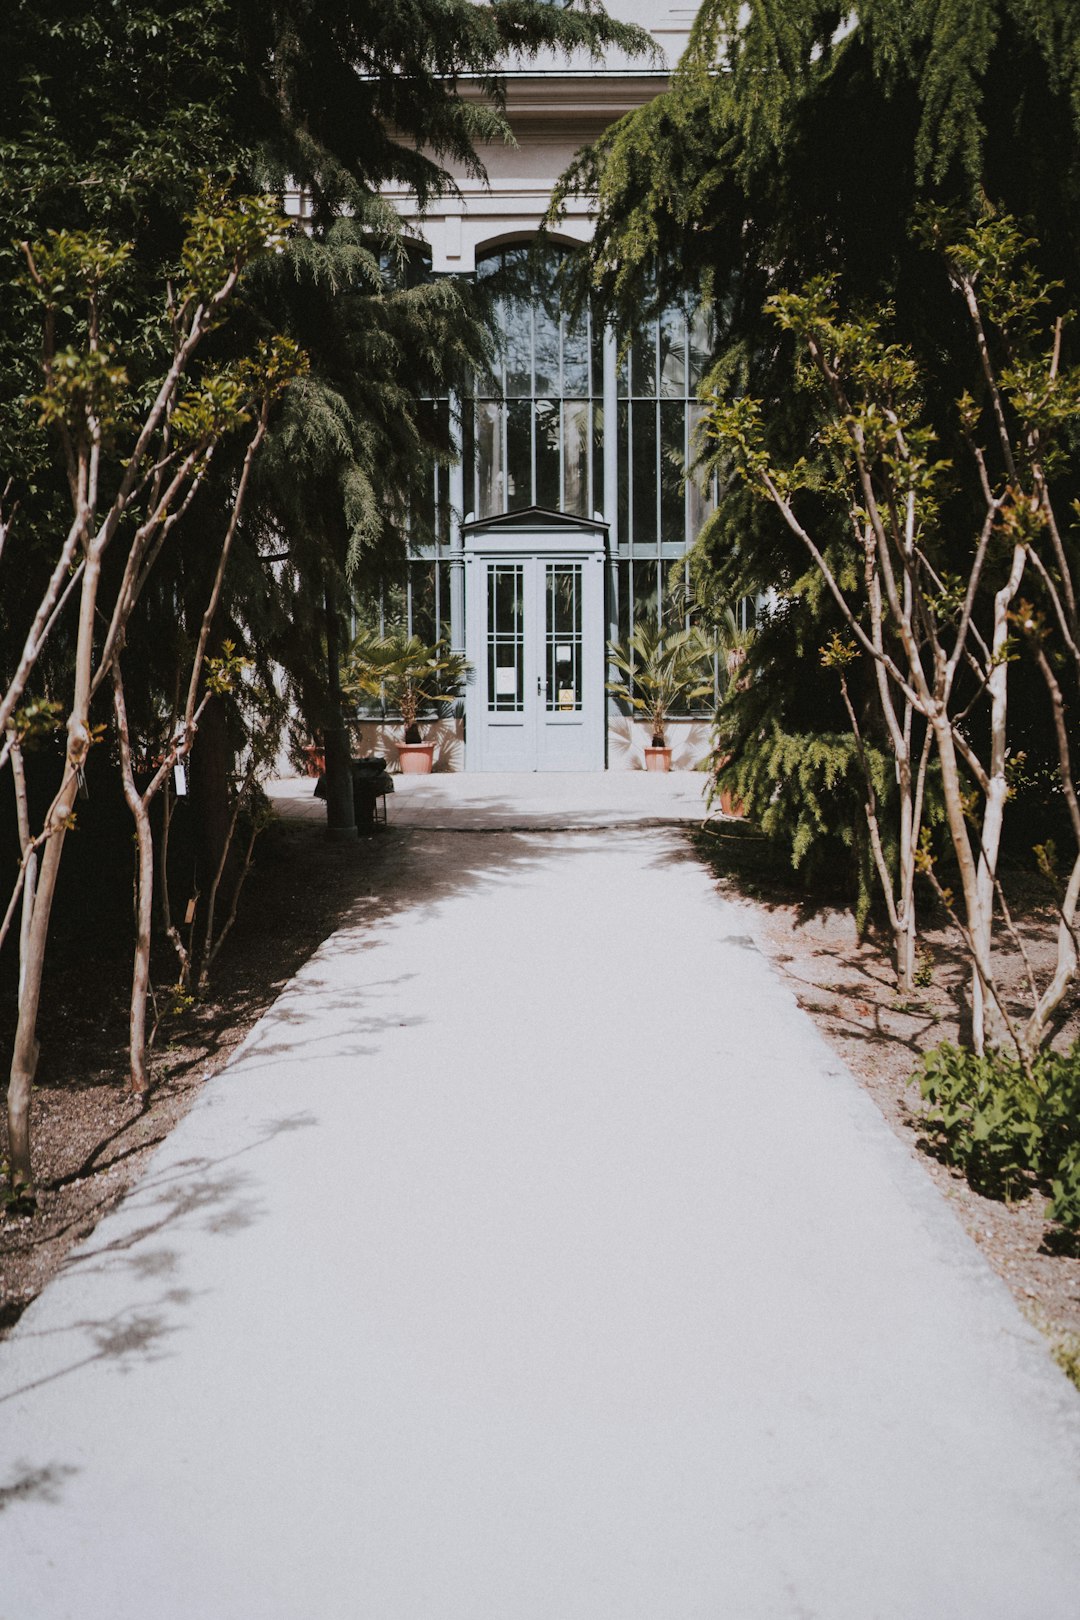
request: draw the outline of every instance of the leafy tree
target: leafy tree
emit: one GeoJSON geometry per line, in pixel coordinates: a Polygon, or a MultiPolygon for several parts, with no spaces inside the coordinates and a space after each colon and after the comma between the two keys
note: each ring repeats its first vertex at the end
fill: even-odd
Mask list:
{"type": "MultiPolygon", "coordinates": [[[[863,0],[839,28],[835,9],[806,0],[740,8],[726,0],[705,0],[669,92],[609,130],[565,177],[562,191],[597,191],[600,211],[586,279],[607,308],[629,320],[642,304],[700,287],[714,304],[718,335],[714,369],[706,385],[717,395],[761,399],[771,455],[789,467],[804,456],[817,467],[800,488],[802,522],[829,555],[848,544],[851,524],[844,503],[833,499],[818,450],[818,399],[797,381],[799,342],[772,319],[770,300],[822,277],[842,287],[846,315],[855,322],[879,315],[890,342],[904,346],[918,366],[922,421],[936,436],[939,457],[962,464],[967,453],[953,402],[968,388],[980,402],[986,397],[965,308],[912,228],[917,209],[929,203],[954,206],[970,219],[990,200],[1030,226],[1037,270],[1044,280],[1075,284],[1078,265],[1080,23],[1074,7],[1048,0],[987,0],[978,6],[863,0]]],[[[854,706],[867,752],[894,749],[872,667],[864,657],[846,671],[847,703],[837,670],[820,659],[845,628],[838,603],[777,507],[730,483],[700,542],[695,567],[731,599],[759,591],[772,597],[749,658],[756,679],[730,691],[722,715],[723,776],[745,803],[806,856],[806,837],[832,841],[834,827],[850,826],[851,792],[834,796],[823,778],[823,828],[775,812],[791,800],[781,775],[803,741],[847,733],[854,706]]],[[[964,572],[963,539],[982,498],[974,477],[942,516],[958,540],[950,568],[964,572]]],[[[1057,766],[1052,730],[1041,718],[1029,733],[1030,765],[1036,776],[1057,766]]],[[[887,780],[877,806],[879,826],[904,815],[887,780]]],[[[916,738],[911,773],[916,780],[921,742],[916,738]]]]}
{"type": "MultiPolygon", "coordinates": [[[[0,488],[7,491],[1,525],[12,584],[0,604],[0,654],[23,854],[19,882],[37,873],[9,1098],[13,1185],[31,1187],[27,1105],[36,1056],[35,1028],[55,869],[71,819],[73,791],[94,733],[91,702],[111,686],[120,745],[135,707],[183,717],[183,751],[220,710],[198,677],[224,656],[227,625],[251,637],[269,620],[268,595],[284,618],[288,582],[275,572],[268,540],[295,550],[291,600],[300,620],[325,610],[327,680],[336,681],[335,633],[343,577],[368,541],[403,542],[381,509],[401,510],[406,464],[422,440],[419,406],[405,400],[401,382],[432,370],[432,353],[449,327],[468,333],[445,292],[396,289],[384,264],[401,258],[402,227],[379,193],[390,180],[428,200],[450,185],[447,161],[482,169],[476,143],[506,134],[496,70],[513,52],[643,45],[640,33],[608,20],[595,0],[554,7],[532,0],[415,0],[391,7],[369,0],[257,5],[250,0],[152,0],[138,7],[73,0],[11,0],[0,20],[6,79],[0,126],[0,488]],[[245,517],[256,437],[266,443],[270,423],[244,370],[273,335],[303,327],[312,287],[343,292],[362,386],[327,343],[312,342],[308,401],[317,400],[325,454],[300,460],[292,492],[268,474],[245,517]],[[261,196],[278,193],[289,179],[312,199],[312,224],[282,253],[279,275],[249,280],[239,315],[225,328],[218,318],[246,260],[265,248],[270,227],[261,196]],[[75,685],[64,702],[68,751],[42,843],[26,823],[20,744],[56,717],[54,695],[75,685]],[[232,212],[200,203],[204,175],[252,199],[232,212]],[[372,430],[373,403],[389,379],[405,426],[386,415],[372,430]],[[136,693],[117,671],[122,648],[125,667],[159,682],[157,694],[136,693]],[[191,650],[189,700],[176,707],[175,673],[191,650]],[[246,232],[252,237],[224,281],[214,277],[246,232]],[[110,350],[102,341],[101,317],[107,288],[110,350]],[[466,74],[488,98],[461,94],[466,74]]],[[[144,1027],[145,915],[140,915],[132,1041],[144,1027]]],[[[311,639],[293,664],[310,681],[311,639]]],[[[143,832],[146,806],[137,790],[128,801],[143,832]]],[[[149,895],[151,869],[140,841],[142,895],[149,895]]]]}

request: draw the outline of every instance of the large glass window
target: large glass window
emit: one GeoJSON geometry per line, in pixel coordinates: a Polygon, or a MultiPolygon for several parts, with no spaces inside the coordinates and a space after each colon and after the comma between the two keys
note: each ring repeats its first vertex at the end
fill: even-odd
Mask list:
{"type": "Polygon", "coordinates": [[[555,247],[540,250],[524,244],[502,249],[478,261],[477,276],[491,295],[497,342],[494,376],[479,386],[475,398],[464,403],[466,456],[465,469],[465,507],[480,518],[533,505],[591,517],[602,497],[601,439],[602,351],[588,314],[573,323],[562,309],[557,285],[562,250],[555,247]]]}
{"type": "MultiPolygon", "coordinates": [[[[631,332],[611,335],[589,311],[572,322],[561,305],[559,272],[568,248],[524,243],[501,247],[477,260],[476,278],[489,297],[495,340],[494,367],[456,407],[462,455],[461,517],[483,518],[535,506],[585,516],[604,513],[611,525],[613,543],[608,622],[624,639],[643,618],[653,624],[685,622],[685,599],[674,586],[680,562],[714,508],[714,491],[693,471],[702,409],[696,394],[711,357],[713,333],[709,310],[682,301],[640,319],[631,332]],[[605,450],[617,487],[605,490],[605,450]],[[605,398],[606,364],[614,381],[613,398],[605,398]]],[[[451,525],[446,467],[438,467],[434,479],[436,545],[421,540],[408,576],[409,616],[447,635],[448,592],[443,564],[451,525]]],[[[550,667],[549,694],[571,690],[550,667]]],[[[435,408],[444,413],[449,433],[449,407],[444,399],[435,408]]],[[[416,530],[426,534],[432,526],[427,518],[416,530]]],[[[551,646],[571,646],[564,637],[551,646]]]]}

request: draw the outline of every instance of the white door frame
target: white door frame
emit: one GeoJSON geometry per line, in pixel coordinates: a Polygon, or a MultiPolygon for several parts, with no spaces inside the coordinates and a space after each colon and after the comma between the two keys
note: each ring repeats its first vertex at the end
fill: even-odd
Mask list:
{"type": "Polygon", "coordinates": [[[466,690],[466,769],[476,771],[604,770],[606,643],[605,586],[608,530],[603,522],[531,509],[464,525],[466,655],[474,666],[466,690]],[[580,567],[581,596],[580,701],[561,704],[558,693],[551,691],[546,600],[547,566],[561,562],[580,567]],[[489,568],[502,564],[521,568],[522,604],[518,701],[511,696],[505,708],[497,708],[491,689],[487,611],[489,568]]]}

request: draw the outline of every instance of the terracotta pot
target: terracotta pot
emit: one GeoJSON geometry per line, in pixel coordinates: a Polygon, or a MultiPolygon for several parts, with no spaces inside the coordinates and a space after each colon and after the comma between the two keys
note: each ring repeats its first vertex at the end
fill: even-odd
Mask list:
{"type": "Polygon", "coordinates": [[[418,743],[400,743],[399,748],[399,765],[402,774],[430,774],[432,770],[435,741],[423,741],[418,743]]]}
{"type": "Polygon", "coordinates": [[[672,751],[670,747],[662,747],[646,746],[644,750],[645,764],[645,770],[650,771],[667,772],[671,770],[672,751]]]}

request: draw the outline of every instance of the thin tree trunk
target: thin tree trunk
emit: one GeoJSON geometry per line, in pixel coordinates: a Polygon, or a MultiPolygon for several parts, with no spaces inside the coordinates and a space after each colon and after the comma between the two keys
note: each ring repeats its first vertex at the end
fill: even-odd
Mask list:
{"type": "Polygon", "coordinates": [[[991,966],[986,943],[988,930],[984,923],[977,863],[972,852],[965,812],[964,800],[952,724],[948,715],[939,709],[931,718],[942,770],[942,784],[949,830],[960,873],[969,942],[973,960],[973,986],[978,988],[978,998],[973,995],[972,1016],[972,1044],[977,1055],[983,1055],[985,1048],[985,1006],[991,982],[991,966]]]}
{"type": "Polygon", "coordinates": [[[1062,904],[1058,930],[1057,955],[1053,977],[1036,1004],[1023,1032],[1024,1044],[1029,1054],[1034,1055],[1044,1043],[1051,1018],[1065,996],[1076,974],[1078,961],[1076,919],[1080,896],[1080,854],[1074,862],[1062,904]]]}
{"type": "Polygon", "coordinates": [[[22,749],[13,734],[9,734],[9,744],[15,794],[19,843],[24,866],[19,948],[19,994],[21,998],[25,975],[37,880],[38,859],[30,827],[29,806],[22,749]]]}
{"type": "Polygon", "coordinates": [[[154,850],[148,805],[136,787],[132,765],[129,729],[119,655],[113,660],[111,672],[121,760],[121,773],[124,795],[135,824],[137,853],[136,898],[136,928],[129,1021],[129,1088],[136,1096],[144,1096],[149,1089],[146,1061],[146,1019],[150,982],[154,877],[154,850]]]}
{"type": "Polygon", "coordinates": [[[324,729],[325,779],[327,814],[327,834],[330,839],[351,840],[358,836],[355,814],[351,765],[351,746],[348,731],[343,719],[339,669],[341,653],[335,597],[332,582],[327,581],[324,597],[327,663],[327,708],[324,729]]]}
{"type": "Polygon", "coordinates": [[[43,979],[46,944],[59,867],[76,789],[76,772],[66,763],[62,787],[52,811],[53,828],[45,846],[29,931],[10,1072],[7,1105],[11,1189],[16,1196],[33,1194],[30,1134],[30,1101],[38,1060],[37,1022],[43,979]]]}
{"type": "MultiPolygon", "coordinates": [[[[991,668],[987,684],[991,707],[990,764],[984,802],[977,879],[979,905],[977,921],[969,917],[969,929],[989,964],[991,958],[997,865],[1008,787],[1006,775],[1007,759],[1008,663],[1005,656],[1009,628],[1008,615],[1022,578],[1027,550],[1019,545],[1014,550],[1010,574],[1004,586],[995,594],[991,668]]],[[[983,1039],[999,1045],[1002,1034],[1000,1021],[986,995],[981,973],[977,968],[972,975],[973,1014],[983,1039]]]]}

